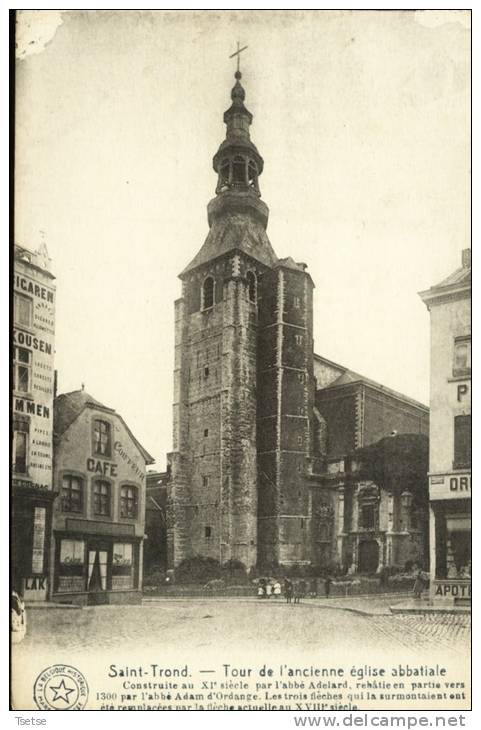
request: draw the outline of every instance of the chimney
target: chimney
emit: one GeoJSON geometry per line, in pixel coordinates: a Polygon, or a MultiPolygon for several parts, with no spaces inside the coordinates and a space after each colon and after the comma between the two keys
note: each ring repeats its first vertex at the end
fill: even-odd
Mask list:
{"type": "Polygon", "coordinates": [[[462,266],[465,268],[471,268],[471,248],[467,248],[462,251],[462,266]]]}

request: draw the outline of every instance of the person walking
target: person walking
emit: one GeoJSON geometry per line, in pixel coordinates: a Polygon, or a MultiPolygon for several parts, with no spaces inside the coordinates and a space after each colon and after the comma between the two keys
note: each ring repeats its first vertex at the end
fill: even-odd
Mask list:
{"type": "Polygon", "coordinates": [[[273,590],[274,598],[276,599],[281,596],[282,588],[281,590],[281,585],[279,581],[280,580],[276,580],[273,586],[273,590]]]}
{"type": "Polygon", "coordinates": [[[324,582],[324,584],[325,598],[329,599],[330,593],[331,583],[331,579],[329,575],[326,575],[324,582]]]}
{"type": "Polygon", "coordinates": [[[413,588],[413,594],[415,599],[420,599],[422,592],[424,588],[424,582],[422,574],[422,570],[419,570],[416,577],[413,588]]]}
{"type": "Polygon", "coordinates": [[[265,594],[263,586],[260,584],[259,583],[257,590],[257,596],[259,599],[263,599],[265,594]]]}
{"type": "Polygon", "coordinates": [[[300,589],[299,584],[296,580],[293,584],[293,600],[294,604],[296,604],[300,603],[300,589]]]}
{"type": "Polygon", "coordinates": [[[272,585],[269,579],[266,583],[265,590],[267,599],[271,599],[270,598],[272,594],[272,585]]]}
{"type": "Polygon", "coordinates": [[[292,601],[293,595],[293,585],[291,581],[287,579],[285,581],[285,589],[286,601],[289,605],[292,601]]]}

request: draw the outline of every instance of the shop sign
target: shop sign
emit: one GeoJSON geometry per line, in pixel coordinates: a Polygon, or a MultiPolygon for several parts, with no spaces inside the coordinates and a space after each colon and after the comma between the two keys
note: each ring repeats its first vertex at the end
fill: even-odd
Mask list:
{"type": "Polygon", "coordinates": [[[45,601],[47,598],[47,576],[29,576],[24,579],[24,597],[26,601],[45,601]]]}
{"type": "Polygon", "coordinates": [[[87,470],[103,476],[112,477],[117,477],[117,464],[95,459],[93,458],[88,458],[86,464],[87,470]]]}
{"type": "Polygon", "coordinates": [[[434,475],[430,477],[430,500],[436,500],[466,499],[471,497],[471,473],[462,473],[439,475],[434,475]]]}
{"type": "Polygon", "coordinates": [[[467,581],[445,580],[447,581],[434,581],[434,598],[457,599],[471,599],[471,582],[467,581]]]}

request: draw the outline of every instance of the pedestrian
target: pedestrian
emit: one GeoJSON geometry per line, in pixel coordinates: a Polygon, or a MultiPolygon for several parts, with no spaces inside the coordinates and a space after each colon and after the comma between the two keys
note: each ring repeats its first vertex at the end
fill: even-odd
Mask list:
{"type": "Polygon", "coordinates": [[[327,574],[324,580],[324,585],[325,597],[328,599],[330,595],[331,581],[332,583],[330,576],[328,575],[327,574]]]}
{"type": "Polygon", "coordinates": [[[293,600],[294,604],[296,604],[300,603],[300,589],[299,584],[296,580],[293,585],[293,600]]]}
{"type": "Polygon", "coordinates": [[[284,590],[285,588],[286,601],[289,605],[292,601],[293,595],[293,586],[291,581],[287,579],[285,581],[284,590]]]}
{"type": "Polygon", "coordinates": [[[260,584],[259,583],[257,590],[257,595],[259,599],[263,599],[265,594],[263,586],[260,584]]]}
{"type": "Polygon", "coordinates": [[[311,580],[310,589],[310,597],[312,598],[316,598],[317,596],[317,579],[315,578],[311,580]]]}
{"type": "Polygon", "coordinates": [[[272,585],[269,579],[266,583],[265,590],[267,600],[268,599],[270,599],[272,592],[272,585]]]}
{"type": "Polygon", "coordinates": [[[24,602],[18,592],[12,589],[10,607],[11,631],[11,640],[12,644],[21,642],[25,637],[27,628],[26,623],[26,611],[24,602]]]}
{"type": "Polygon", "coordinates": [[[416,577],[413,588],[413,594],[415,599],[420,599],[424,587],[424,583],[422,574],[422,570],[419,570],[416,577]]]}
{"type": "Polygon", "coordinates": [[[282,591],[280,582],[278,581],[280,580],[276,580],[273,587],[274,598],[276,599],[280,596],[282,591]]]}
{"type": "Polygon", "coordinates": [[[300,582],[299,580],[299,598],[303,600],[306,596],[307,590],[307,585],[305,580],[301,580],[300,582]]]}

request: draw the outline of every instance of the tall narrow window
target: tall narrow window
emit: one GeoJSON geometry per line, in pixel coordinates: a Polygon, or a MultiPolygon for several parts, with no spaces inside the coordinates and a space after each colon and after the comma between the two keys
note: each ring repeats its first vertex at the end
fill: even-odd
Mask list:
{"type": "Polygon", "coordinates": [[[207,309],[212,307],[214,303],[214,281],[213,277],[209,276],[204,280],[202,291],[202,309],[207,309]]]}
{"type": "Polygon", "coordinates": [[[210,539],[212,535],[212,530],[211,526],[205,526],[204,531],[205,537],[206,539],[210,539]]]}
{"type": "Polygon", "coordinates": [[[471,466],[471,415],[461,415],[454,418],[454,468],[465,468],[471,466]]]}
{"type": "Polygon", "coordinates": [[[101,480],[94,481],[93,492],[93,512],[95,515],[106,516],[110,516],[111,510],[110,485],[109,483],[101,480]]]}
{"type": "Polygon", "coordinates": [[[120,506],[120,516],[126,518],[136,518],[138,515],[138,491],[136,487],[126,485],[121,487],[120,506]]]}
{"type": "Polygon", "coordinates": [[[14,471],[18,473],[25,474],[27,473],[27,457],[28,435],[27,431],[14,431],[14,471]]]}
{"type": "Polygon", "coordinates": [[[96,419],[94,420],[93,441],[93,453],[103,456],[111,456],[111,428],[109,423],[102,420],[96,419]]]}
{"type": "Polygon", "coordinates": [[[15,292],[14,299],[14,320],[16,324],[30,327],[32,324],[32,316],[33,304],[31,299],[15,292]]]}
{"type": "Polygon", "coordinates": [[[256,276],[252,271],[248,271],[246,276],[248,288],[248,293],[249,299],[252,303],[256,301],[257,287],[256,276]]]}
{"type": "Polygon", "coordinates": [[[19,347],[14,347],[14,365],[13,384],[14,390],[24,393],[28,393],[30,391],[31,383],[31,364],[32,352],[26,349],[19,347]]]}
{"type": "Polygon", "coordinates": [[[233,162],[233,179],[234,183],[241,184],[246,184],[246,162],[244,158],[240,156],[235,156],[233,162]]]}
{"type": "Polygon", "coordinates": [[[83,480],[77,476],[71,475],[65,475],[62,480],[61,500],[62,510],[64,512],[82,512],[83,508],[83,480]]]}
{"type": "Polygon", "coordinates": [[[471,369],[471,339],[468,337],[463,337],[455,339],[454,353],[453,376],[470,374],[471,369]]]}

